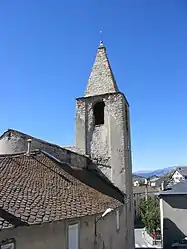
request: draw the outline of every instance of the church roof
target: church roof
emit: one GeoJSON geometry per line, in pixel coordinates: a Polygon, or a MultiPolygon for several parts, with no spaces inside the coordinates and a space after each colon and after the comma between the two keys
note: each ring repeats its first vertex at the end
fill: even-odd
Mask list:
{"type": "Polygon", "coordinates": [[[101,42],[98,48],[97,53],[88,82],[86,89],[85,96],[85,97],[99,95],[109,93],[113,93],[118,92],[118,88],[108,59],[107,55],[106,50],[102,42],[101,42]]]}
{"type": "MultiPolygon", "coordinates": [[[[85,183],[77,173],[69,165],[61,163],[60,162],[44,152],[40,151],[31,151],[29,156],[23,153],[1,156],[0,157],[0,228],[9,227],[11,223],[15,226],[17,226],[37,224],[71,218],[75,218],[102,213],[108,208],[112,208],[114,209],[122,204],[122,202],[100,191],[95,187],[85,183]]],[[[98,183],[93,174],[93,181],[95,181],[95,185],[98,183]]]]}

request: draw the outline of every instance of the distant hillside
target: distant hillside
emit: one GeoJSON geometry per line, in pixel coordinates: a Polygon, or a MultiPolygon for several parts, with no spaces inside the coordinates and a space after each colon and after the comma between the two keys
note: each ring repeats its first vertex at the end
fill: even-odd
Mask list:
{"type": "Polygon", "coordinates": [[[133,179],[133,181],[140,180],[142,180],[146,177],[140,176],[138,175],[133,173],[132,177],[133,179]]]}
{"type": "Polygon", "coordinates": [[[173,170],[175,167],[176,169],[176,166],[172,166],[172,167],[165,168],[163,169],[159,169],[152,171],[142,171],[134,172],[133,175],[137,175],[141,177],[147,178],[155,175],[157,176],[161,176],[167,174],[173,170]]]}

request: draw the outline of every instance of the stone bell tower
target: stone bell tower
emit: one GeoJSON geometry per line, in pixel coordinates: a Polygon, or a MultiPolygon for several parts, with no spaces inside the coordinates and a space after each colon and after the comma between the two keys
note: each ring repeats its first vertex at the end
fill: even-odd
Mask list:
{"type": "Polygon", "coordinates": [[[131,146],[130,131],[129,104],[123,93],[119,92],[118,88],[107,57],[106,50],[102,42],[101,42],[98,48],[95,60],[87,85],[84,97],[78,98],[76,100],[76,139],[75,143],[77,152],[87,155],[94,161],[97,166],[120,190],[126,194],[127,202],[125,206],[126,210],[127,231],[126,235],[129,242],[129,248],[134,248],[134,220],[133,201],[132,178],[131,146]]]}
{"type": "Polygon", "coordinates": [[[119,92],[118,88],[107,57],[106,49],[101,41],[99,46],[93,67],[89,78],[84,97],[77,98],[76,107],[76,147],[77,151],[83,154],[89,155],[107,177],[120,189],[125,193],[132,188],[132,176],[131,155],[130,132],[129,105],[123,93],[119,92]]]}

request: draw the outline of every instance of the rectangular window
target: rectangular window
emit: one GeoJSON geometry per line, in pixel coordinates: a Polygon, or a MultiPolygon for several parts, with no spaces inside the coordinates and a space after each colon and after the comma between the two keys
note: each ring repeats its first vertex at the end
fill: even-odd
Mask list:
{"type": "Polygon", "coordinates": [[[11,238],[12,239],[8,239],[6,240],[1,242],[0,247],[2,249],[14,249],[15,247],[15,239],[11,238]]]}
{"type": "Polygon", "coordinates": [[[14,249],[14,244],[12,243],[7,244],[1,245],[1,249],[14,249]]]}
{"type": "Polygon", "coordinates": [[[79,225],[77,224],[71,224],[73,225],[69,225],[68,228],[68,249],[78,249],[79,247],[79,225]]]}
{"type": "Polygon", "coordinates": [[[119,210],[117,210],[116,213],[116,230],[119,230],[120,228],[120,223],[119,210]]]}

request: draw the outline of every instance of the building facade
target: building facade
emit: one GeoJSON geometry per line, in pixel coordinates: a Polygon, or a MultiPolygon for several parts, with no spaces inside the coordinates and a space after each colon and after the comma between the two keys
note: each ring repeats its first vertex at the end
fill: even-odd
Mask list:
{"type": "Polygon", "coordinates": [[[183,181],[179,183],[178,182],[175,186],[174,184],[171,189],[163,191],[159,193],[160,201],[160,205],[161,225],[161,229],[163,248],[166,249],[170,249],[172,244],[173,243],[182,239],[187,236],[187,228],[186,221],[185,217],[187,216],[187,181],[183,181]]]}
{"type": "Polygon", "coordinates": [[[178,183],[186,179],[187,179],[187,167],[178,167],[173,173],[172,175],[172,179],[173,183],[178,183]]]}
{"type": "Polygon", "coordinates": [[[46,248],[62,248],[66,249],[93,248],[103,249],[103,247],[114,249],[116,243],[119,248],[123,249],[126,244],[124,233],[126,233],[126,222],[124,212],[124,196],[117,188],[110,184],[100,177],[96,176],[93,172],[88,172],[87,177],[91,177],[94,181],[87,184],[81,180],[81,175],[85,175],[86,171],[78,172],[73,169],[67,164],[61,163],[53,157],[44,152],[36,151],[32,151],[28,154],[23,153],[0,156],[0,183],[1,187],[0,192],[0,240],[1,248],[7,247],[11,240],[13,240],[16,248],[33,248],[37,249],[46,248]],[[114,191],[112,195],[111,189],[114,191]]]}
{"type": "MultiPolygon", "coordinates": [[[[58,221],[53,223],[46,223],[39,225],[35,225],[28,227],[22,227],[5,229],[1,231],[0,236],[0,243],[5,242],[2,244],[6,245],[8,241],[7,239],[13,239],[15,244],[14,248],[27,249],[52,249],[67,249],[67,248],[71,249],[88,248],[92,249],[99,248],[116,248],[123,249],[125,241],[124,240],[124,234],[123,232],[125,229],[123,221],[120,218],[120,223],[118,227],[116,221],[116,212],[112,212],[97,223],[97,237],[95,242],[95,236],[94,232],[95,228],[95,216],[86,216],[81,218],[58,221]]],[[[122,212],[124,210],[119,210],[122,212]]],[[[1,248],[3,249],[3,245],[1,248]]]]}

